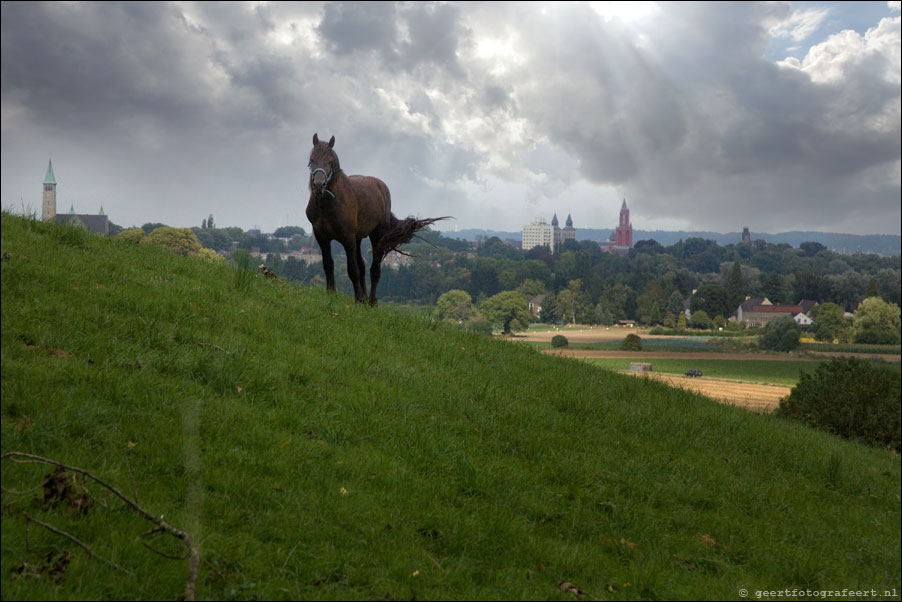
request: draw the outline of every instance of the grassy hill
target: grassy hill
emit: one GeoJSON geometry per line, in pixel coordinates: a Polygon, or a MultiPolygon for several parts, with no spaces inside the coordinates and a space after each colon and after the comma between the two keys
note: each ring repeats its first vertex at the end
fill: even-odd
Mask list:
{"type": "MultiPolygon", "coordinates": [[[[300,288],[198,260],[6,215],[2,215],[2,450],[35,454],[86,469],[132,496],[149,512],[190,533],[200,546],[197,599],[678,599],[736,599],[746,590],[859,588],[900,591],[900,466],[899,456],[648,382],[618,375],[575,361],[543,356],[533,349],[459,332],[388,307],[366,308],[318,288],[300,288]]],[[[166,558],[143,543],[172,555],[183,552],[173,539],[141,535],[152,526],[99,487],[87,482],[88,509],[46,502],[40,485],[52,467],[5,458],[2,469],[2,599],[174,599],[183,594],[189,561],[166,558]],[[130,574],[88,555],[71,541],[25,520],[25,513],[72,535],[130,574]]]]}

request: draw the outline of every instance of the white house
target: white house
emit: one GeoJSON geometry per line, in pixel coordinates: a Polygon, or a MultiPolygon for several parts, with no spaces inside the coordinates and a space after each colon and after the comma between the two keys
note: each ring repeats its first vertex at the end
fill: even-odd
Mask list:
{"type": "Polygon", "coordinates": [[[810,326],[815,322],[805,313],[798,313],[793,316],[794,321],[801,326],[810,326]]]}

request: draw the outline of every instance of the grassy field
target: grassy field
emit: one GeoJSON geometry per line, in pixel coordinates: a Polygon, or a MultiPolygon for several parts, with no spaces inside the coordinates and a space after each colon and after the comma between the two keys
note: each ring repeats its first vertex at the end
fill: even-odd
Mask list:
{"type": "MultiPolygon", "coordinates": [[[[578,587],[585,599],[739,599],[741,590],[870,588],[900,591],[900,457],[769,416],[758,415],[655,383],[602,371],[578,361],[544,356],[531,348],[455,331],[429,319],[385,307],[372,310],[318,288],[300,288],[238,270],[3,214],[2,221],[2,451],[36,454],[87,469],[137,500],[143,509],[190,533],[200,547],[197,599],[573,599],[578,587]]],[[[145,533],[153,526],[95,484],[74,484],[53,503],[40,487],[51,467],[5,459],[2,468],[2,596],[3,600],[172,599],[183,596],[189,568],[176,541],[145,533]],[[73,535],[94,551],[92,558],[70,540],[26,520],[26,514],[73,535]]]]}
{"type": "MultiPolygon", "coordinates": [[[[739,380],[754,383],[773,384],[792,386],[798,383],[800,372],[813,373],[820,362],[814,361],[727,360],[709,359],[702,360],[655,359],[643,360],[652,363],[654,372],[673,374],[682,374],[691,369],[701,369],[704,377],[739,380]]],[[[630,363],[640,360],[624,358],[587,358],[582,361],[611,370],[628,370],[630,363]]]]}

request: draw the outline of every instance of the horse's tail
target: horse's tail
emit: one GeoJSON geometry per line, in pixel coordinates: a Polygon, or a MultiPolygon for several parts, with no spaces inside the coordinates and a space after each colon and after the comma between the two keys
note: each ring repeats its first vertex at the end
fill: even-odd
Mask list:
{"type": "Polygon", "coordinates": [[[441,220],[449,219],[449,216],[435,218],[419,219],[409,217],[403,220],[399,220],[394,214],[391,214],[389,227],[383,234],[379,241],[378,248],[379,262],[390,252],[397,250],[400,246],[411,241],[418,231],[421,231],[434,223],[441,220]]]}

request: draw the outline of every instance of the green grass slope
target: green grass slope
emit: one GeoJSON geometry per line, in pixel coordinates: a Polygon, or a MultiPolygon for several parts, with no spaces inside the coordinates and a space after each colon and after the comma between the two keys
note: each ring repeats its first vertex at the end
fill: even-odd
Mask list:
{"type": "MultiPolygon", "coordinates": [[[[2,450],[36,454],[89,470],[137,499],[142,507],[194,535],[201,552],[197,599],[619,599],[739,599],[743,592],[791,588],[900,590],[900,457],[660,385],[455,330],[387,307],[367,308],[318,288],[300,288],[195,260],[3,214],[2,224],[2,450]]],[[[6,459],[2,468],[2,599],[173,599],[183,595],[189,563],[151,551],[144,542],[172,556],[183,550],[160,536],[141,536],[152,526],[90,481],[87,512],[44,501],[40,486],[51,467],[6,459]],[[92,558],[71,541],[25,520],[26,513],[80,539],[96,554],[92,558]],[[129,571],[112,570],[99,556],[129,571]]]]}

